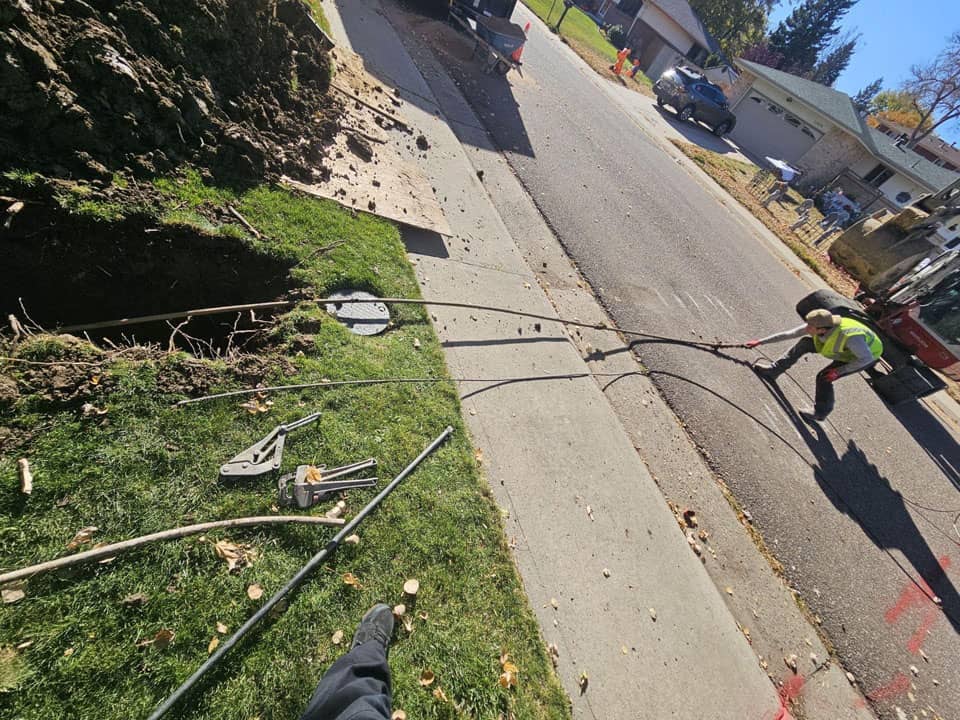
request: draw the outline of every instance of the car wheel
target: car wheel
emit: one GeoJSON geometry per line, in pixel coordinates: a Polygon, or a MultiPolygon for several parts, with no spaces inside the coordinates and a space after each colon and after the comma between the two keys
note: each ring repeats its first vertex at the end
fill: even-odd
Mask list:
{"type": "Polygon", "coordinates": [[[691,105],[687,105],[680,109],[677,115],[680,120],[685,122],[690,121],[693,117],[695,110],[695,106],[691,105]]]}
{"type": "Polygon", "coordinates": [[[721,137],[729,132],[731,128],[730,123],[725,121],[716,126],[712,131],[715,136],[721,137]]]}
{"type": "Polygon", "coordinates": [[[658,95],[656,99],[657,105],[661,107],[663,107],[664,106],[664,102],[663,98],[658,95]]]}

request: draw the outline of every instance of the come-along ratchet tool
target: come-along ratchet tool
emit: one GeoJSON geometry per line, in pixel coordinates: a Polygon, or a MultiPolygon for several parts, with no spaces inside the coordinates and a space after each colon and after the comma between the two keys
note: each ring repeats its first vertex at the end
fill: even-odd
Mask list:
{"type": "Polygon", "coordinates": [[[331,494],[342,491],[373,486],[378,482],[378,477],[347,480],[336,480],[346,475],[377,466],[377,460],[371,459],[328,470],[324,466],[316,467],[308,465],[299,465],[295,473],[282,475],[278,480],[279,505],[295,505],[299,508],[304,509],[311,507],[331,494]]]}
{"type": "Polygon", "coordinates": [[[271,432],[258,442],[238,454],[220,467],[220,478],[235,477],[247,477],[260,475],[280,468],[286,435],[291,431],[315,421],[320,417],[321,413],[317,412],[290,423],[278,425],[271,432]]]}

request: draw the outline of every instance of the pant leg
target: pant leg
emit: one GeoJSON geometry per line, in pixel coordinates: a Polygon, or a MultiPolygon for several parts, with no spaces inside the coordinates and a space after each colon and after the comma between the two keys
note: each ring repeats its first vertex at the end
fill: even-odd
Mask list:
{"type": "Polygon", "coordinates": [[[365,642],[334,662],[324,675],[300,720],[389,720],[391,713],[391,676],[384,647],[375,642],[365,642]]]}
{"type": "Polygon", "coordinates": [[[786,370],[793,366],[803,355],[816,352],[812,337],[806,336],[797,341],[793,346],[775,361],[775,365],[778,370],[786,370]]]}
{"type": "Polygon", "coordinates": [[[835,395],[833,384],[825,380],[824,376],[829,370],[837,368],[844,363],[832,362],[817,374],[815,395],[814,412],[819,418],[824,418],[832,412],[835,402],[835,395]]]}

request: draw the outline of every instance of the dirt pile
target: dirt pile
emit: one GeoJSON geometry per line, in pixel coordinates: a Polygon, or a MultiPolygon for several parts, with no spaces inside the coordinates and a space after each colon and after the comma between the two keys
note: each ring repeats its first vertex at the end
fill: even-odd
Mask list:
{"type": "Polygon", "coordinates": [[[307,180],[321,163],[324,147],[337,130],[338,104],[329,90],[330,67],[324,36],[301,0],[14,0],[0,3],[0,167],[34,170],[65,178],[106,180],[116,171],[143,177],[165,172],[186,160],[208,168],[217,177],[241,179],[284,174],[307,180]]]}

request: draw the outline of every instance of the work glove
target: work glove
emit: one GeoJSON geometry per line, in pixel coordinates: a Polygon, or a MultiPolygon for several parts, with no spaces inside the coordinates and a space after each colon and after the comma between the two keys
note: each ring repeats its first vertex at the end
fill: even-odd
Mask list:
{"type": "Polygon", "coordinates": [[[760,345],[760,340],[756,339],[752,339],[742,344],[744,348],[752,348],[756,347],[760,345]]]}
{"type": "Polygon", "coordinates": [[[841,376],[836,368],[832,368],[822,371],[821,378],[828,383],[832,383],[837,380],[841,376]]]}

